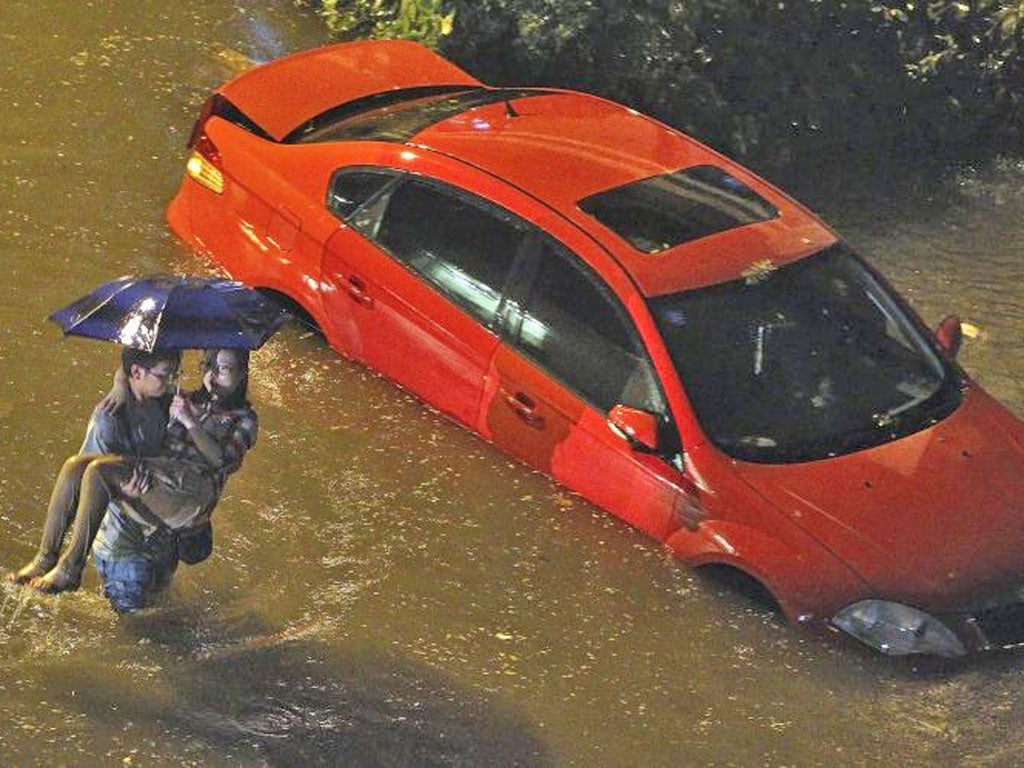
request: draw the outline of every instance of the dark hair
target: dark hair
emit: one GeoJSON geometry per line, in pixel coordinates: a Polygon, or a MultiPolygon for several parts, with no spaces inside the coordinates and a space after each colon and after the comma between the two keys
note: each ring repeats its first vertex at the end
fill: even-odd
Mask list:
{"type": "Polygon", "coordinates": [[[121,352],[122,368],[125,374],[130,376],[132,365],[137,365],[146,370],[151,369],[162,362],[169,362],[176,369],[180,366],[181,356],[181,351],[176,349],[156,349],[151,352],[131,347],[125,347],[121,352]]]}
{"type": "MultiPolygon", "coordinates": [[[[247,393],[250,350],[237,348],[216,348],[204,350],[201,367],[204,372],[215,369],[217,364],[217,355],[222,351],[234,354],[242,374],[242,378],[234,392],[226,399],[218,401],[218,405],[228,409],[248,407],[247,393]]],[[[203,403],[210,400],[211,395],[203,386],[191,395],[194,402],[203,403]]]]}

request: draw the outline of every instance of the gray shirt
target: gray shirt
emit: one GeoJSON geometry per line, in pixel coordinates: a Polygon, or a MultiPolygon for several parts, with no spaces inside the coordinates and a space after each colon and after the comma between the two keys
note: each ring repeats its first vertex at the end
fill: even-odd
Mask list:
{"type": "MultiPolygon", "coordinates": [[[[84,454],[116,454],[128,457],[154,456],[159,453],[167,429],[169,397],[138,404],[132,397],[119,414],[110,415],[98,409],[92,414],[80,452],[84,454]]],[[[140,527],[125,511],[118,500],[114,499],[109,504],[93,545],[93,554],[107,560],[118,560],[137,557],[165,557],[165,549],[175,545],[172,537],[156,534],[147,538],[140,527]]]]}
{"type": "Polygon", "coordinates": [[[139,404],[131,396],[119,414],[109,414],[97,408],[93,413],[86,430],[85,438],[78,453],[85,454],[115,454],[133,457],[157,455],[164,440],[168,422],[169,397],[139,404]]]}

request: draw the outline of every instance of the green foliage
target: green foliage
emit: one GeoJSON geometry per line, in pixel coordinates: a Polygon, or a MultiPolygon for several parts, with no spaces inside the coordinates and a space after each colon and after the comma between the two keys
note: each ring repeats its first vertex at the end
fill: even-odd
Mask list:
{"type": "Polygon", "coordinates": [[[579,0],[317,0],[324,18],[340,37],[409,37],[435,47],[488,83],[559,85],[587,90],[630,104],[762,168],[784,169],[796,155],[861,157],[868,164],[883,157],[946,157],[959,149],[1019,141],[1024,120],[1024,0],[579,0]]]}
{"type": "Polygon", "coordinates": [[[445,0],[347,0],[317,0],[313,3],[333,34],[343,39],[370,38],[394,38],[415,40],[431,47],[437,47],[442,37],[452,31],[453,13],[445,7],[445,0]]]}
{"type": "Polygon", "coordinates": [[[926,2],[908,3],[906,10],[895,19],[905,49],[909,76],[929,88],[944,88],[948,93],[947,110],[953,113],[984,115],[993,123],[1003,121],[1021,127],[1024,110],[1024,0],[975,0],[971,3],[930,0],[926,2]]]}

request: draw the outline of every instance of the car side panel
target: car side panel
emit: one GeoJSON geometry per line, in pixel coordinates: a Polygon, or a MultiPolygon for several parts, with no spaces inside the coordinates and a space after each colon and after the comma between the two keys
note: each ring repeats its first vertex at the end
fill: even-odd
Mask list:
{"type": "Polygon", "coordinates": [[[473,427],[478,409],[483,377],[498,340],[496,335],[458,308],[396,260],[349,227],[343,226],[329,239],[324,255],[322,277],[325,314],[339,344],[347,353],[389,377],[462,424],[473,427]]]}
{"type": "Polygon", "coordinates": [[[692,484],[682,473],[660,458],[636,452],[607,426],[605,416],[518,352],[503,344],[496,350],[485,380],[479,431],[496,445],[658,540],[663,540],[680,525],[674,512],[679,494],[697,492],[692,484]]]}
{"type": "MultiPolygon", "coordinates": [[[[187,178],[183,184],[189,191],[188,217],[194,243],[201,252],[212,254],[232,275],[242,279],[248,279],[258,274],[270,250],[265,234],[271,208],[262,195],[252,193],[251,188],[252,179],[247,184],[238,180],[233,167],[229,166],[225,173],[224,191],[219,195],[187,178]]],[[[230,148],[226,151],[229,158],[232,154],[230,148]]],[[[263,188],[263,184],[257,184],[257,189],[263,188]]]]}
{"type": "MultiPolygon", "coordinates": [[[[217,195],[186,176],[175,202],[176,211],[186,211],[191,244],[200,252],[210,255],[233,277],[257,287],[271,288],[295,299],[321,324],[319,281],[321,259],[326,240],[338,227],[337,221],[324,209],[318,185],[298,173],[286,172],[303,158],[292,148],[272,144],[222,119],[212,118],[205,129],[219,152],[225,181],[223,194],[217,195]]],[[[305,177],[316,177],[316,172],[306,172],[305,177]]]]}
{"type": "Polygon", "coordinates": [[[795,623],[825,624],[841,607],[849,604],[865,593],[867,585],[857,574],[813,539],[787,525],[769,533],[763,523],[751,525],[749,520],[711,519],[694,531],[679,529],[670,535],[666,543],[675,556],[693,568],[712,564],[731,566],[746,573],[762,584],[773,596],[789,620],[795,623]]]}

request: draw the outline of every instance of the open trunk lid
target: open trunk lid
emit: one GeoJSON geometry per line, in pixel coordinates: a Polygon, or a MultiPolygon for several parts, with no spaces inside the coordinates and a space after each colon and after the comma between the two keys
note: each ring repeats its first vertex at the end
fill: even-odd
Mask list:
{"type": "Polygon", "coordinates": [[[279,141],[305,122],[328,110],[363,97],[398,89],[440,85],[477,87],[482,83],[428,48],[410,41],[362,41],[323,47],[281,58],[244,72],[220,88],[219,92],[271,137],[279,141]]]}

